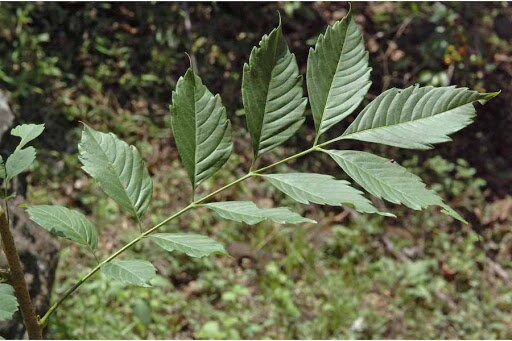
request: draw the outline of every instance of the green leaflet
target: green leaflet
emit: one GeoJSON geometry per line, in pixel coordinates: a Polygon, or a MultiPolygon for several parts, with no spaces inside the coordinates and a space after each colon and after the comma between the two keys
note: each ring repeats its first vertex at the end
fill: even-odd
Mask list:
{"type": "Polygon", "coordinates": [[[363,37],[349,10],[347,16],[327,28],[324,34],[320,34],[314,49],[310,48],[307,66],[307,88],[317,134],[316,141],[318,141],[320,135],[352,113],[361,103],[371,84],[370,77],[371,69],[368,64],[368,53],[365,49],[363,37]]]}
{"type": "Polygon", "coordinates": [[[18,305],[16,297],[15,297],[13,288],[9,285],[4,283],[0,283],[0,321],[7,321],[11,319],[13,315],[18,309],[18,305]]]}
{"type": "Polygon", "coordinates": [[[170,108],[172,115],[172,127],[177,146],[182,160],[192,183],[194,190],[200,183],[208,178],[223,166],[228,159],[232,151],[231,132],[231,126],[225,109],[218,94],[214,96],[201,81],[200,77],[194,74],[193,70],[189,68],[184,77],[180,77],[176,85],[176,89],[172,94],[172,104],[170,108]]]}
{"type": "Polygon", "coordinates": [[[57,236],[65,238],[82,245],[88,246],[94,251],[97,247],[97,234],[94,225],[81,213],[62,206],[39,205],[37,206],[30,206],[27,211],[31,219],[32,220],[51,233],[57,236]]]}
{"type": "Polygon", "coordinates": [[[381,94],[366,107],[339,139],[352,139],[412,149],[431,149],[433,144],[445,142],[451,140],[448,135],[460,130],[471,123],[475,115],[475,109],[472,103],[476,101],[485,102],[499,93],[493,93],[483,94],[463,88],[447,87],[420,87],[416,85],[403,90],[394,88],[388,90],[381,94]]]}
{"type": "Polygon", "coordinates": [[[93,178],[98,181],[104,192],[117,202],[122,208],[126,210],[139,221],[150,203],[153,187],[152,181],[145,164],[136,148],[119,139],[117,136],[111,133],[102,133],[95,130],[84,124],[81,141],[78,146],[79,152],[79,158],[83,166],[82,169],[93,178]]]}
{"type": "Polygon", "coordinates": [[[248,129],[251,135],[254,157],[254,161],[260,155],[271,150],[291,137],[300,127],[305,120],[304,113],[307,101],[303,95],[302,80],[295,57],[289,50],[281,29],[281,20],[278,26],[268,35],[263,36],[258,47],[254,47],[250,56],[249,63],[244,63],[242,86],[242,92],[243,102],[246,114],[248,129]]]}
{"type": "Polygon", "coordinates": [[[28,168],[29,168],[35,159],[36,155],[36,150],[32,147],[28,147],[24,149],[18,149],[13,152],[8,158],[5,164],[6,180],[8,182],[28,168]]]}
{"type": "Polygon", "coordinates": [[[261,176],[266,179],[273,185],[281,191],[299,203],[307,204],[311,202],[316,204],[336,206],[342,205],[353,206],[357,211],[367,213],[376,213],[386,216],[395,216],[389,213],[380,212],[372,205],[370,201],[363,196],[362,192],[350,186],[349,182],[342,180],[337,180],[328,175],[309,173],[288,173],[284,174],[266,174],[261,176]]]}
{"type": "Polygon", "coordinates": [[[3,159],[0,158],[0,178],[5,178],[5,181],[8,182],[28,168],[34,162],[36,155],[36,150],[32,147],[22,149],[25,145],[39,136],[44,131],[44,124],[24,124],[16,127],[11,130],[11,135],[22,138],[20,142],[13,153],[8,157],[4,166],[3,159]]]}
{"type": "Polygon", "coordinates": [[[465,220],[453,210],[445,204],[442,200],[434,191],[427,189],[425,185],[420,178],[406,170],[405,168],[392,161],[370,153],[350,150],[341,151],[333,150],[327,152],[346,173],[367,191],[375,196],[396,204],[403,204],[408,207],[416,210],[420,210],[429,206],[434,205],[440,206],[444,208],[443,212],[465,223],[465,220]]]}
{"type": "Polygon", "coordinates": [[[11,135],[20,137],[22,139],[15,150],[21,150],[25,145],[39,136],[43,132],[45,128],[45,124],[24,124],[16,127],[11,130],[11,135]]]}
{"type": "Polygon", "coordinates": [[[102,266],[102,271],[108,278],[122,282],[122,283],[135,285],[143,287],[151,287],[150,281],[156,274],[156,269],[150,262],[141,260],[114,260],[102,266]]]}
{"type": "Polygon", "coordinates": [[[197,234],[175,233],[157,233],[150,236],[151,239],[158,245],[169,252],[176,251],[182,252],[191,257],[199,257],[197,258],[208,256],[212,254],[228,254],[221,244],[212,239],[207,236],[197,234]]]}
{"type": "Polygon", "coordinates": [[[280,224],[291,223],[289,224],[310,223],[316,223],[316,221],[302,217],[297,213],[293,212],[287,208],[282,207],[278,208],[258,208],[253,202],[247,201],[228,201],[226,202],[220,202],[210,203],[202,205],[213,210],[223,218],[253,225],[268,219],[280,224]]]}

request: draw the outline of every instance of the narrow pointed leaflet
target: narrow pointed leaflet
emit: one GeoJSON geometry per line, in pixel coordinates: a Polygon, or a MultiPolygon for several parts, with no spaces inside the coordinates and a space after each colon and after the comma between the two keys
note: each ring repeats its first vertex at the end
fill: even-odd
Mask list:
{"type": "Polygon", "coordinates": [[[299,203],[308,204],[310,202],[323,205],[340,206],[342,205],[354,207],[357,211],[365,213],[375,213],[386,216],[395,216],[389,213],[380,212],[373,206],[369,200],[364,197],[362,192],[350,186],[349,182],[342,180],[337,180],[331,176],[327,175],[311,173],[288,173],[284,174],[270,174],[260,175],[281,191],[299,203]]]}
{"type": "Polygon", "coordinates": [[[187,171],[194,190],[200,183],[208,178],[223,166],[228,159],[232,151],[231,132],[231,126],[225,109],[218,94],[214,96],[190,67],[185,75],[178,80],[175,90],[172,94],[172,103],[170,108],[172,113],[172,128],[181,159],[187,171]]]}
{"type": "Polygon", "coordinates": [[[295,57],[289,50],[283,34],[280,20],[278,27],[268,35],[263,36],[258,47],[254,47],[251,53],[249,62],[244,65],[243,71],[242,92],[243,102],[246,114],[248,129],[251,136],[254,156],[254,160],[260,155],[271,150],[290,138],[300,127],[305,120],[304,113],[307,101],[303,95],[302,80],[295,57]]]}
{"type": "Polygon", "coordinates": [[[442,200],[434,191],[427,189],[425,185],[419,177],[409,172],[405,168],[390,160],[370,153],[358,151],[347,150],[343,151],[331,150],[326,151],[343,170],[355,181],[367,191],[375,196],[396,204],[402,204],[417,211],[432,205],[441,206],[444,210],[443,212],[461,221],[466,221],[445,204],[442,200]]]}
{"type": "Polygon", "coordinates": [[[149,205],[152,195],[153,185],[145,164],[136,148],[127,144],[112,133],[103,133],[95,130],[84,124],[81,141],[78,146],[79,152],[79,158],[82,164],[82,169],[98,182],[105,193],[117,202],[122,208],[126,210],[139,221],[149,205]]]}
{"type": "Polygon", "coordinates": [[[221,244],[209,237],[204,235],[183,233],[158,233],[156,234],[152,234],[150,237],[156,244],[165,250],[170,252],[175,251],[183,252],[189,256],[199,258],[215,254],[228,254],[221,244]]]}
{"type": "Polygon", "coordinates": [[[416,85],[403,90],[394,88],[386,91],[373,100],[358,116],[339,139],[352,139],[383,144],[410,149],[431,149],[433,144],[451,141],[449,135],[463,128],[472,123],[475,113],[474,102],[479,101],[483,103],[499,93],[480,93],[463,88],[447,87],[420,87],[416,85]]]}
{"type": "Polygon", "coordinates": [[[220,202],[210,203],[202,205],[211,209],[223,218],[240,222],[243,222],[251,225],[259,223],[265,220],[270,220],[280,224],[291,223],[289,224],[310,223],[316,223],[316,221],[302,217],[302,216],[284,207],[274,208],[260,208],[250,201],[228,201],[224,202],[220,202]]]}
{"type": "Polygon", "coordinates": [[[347,16],[327,28],[324,34],[320,35],[314,48],[310,48],[307,66],[307,88],[317,134],[316,139],[334,125],[349,115],[359,106],[371,85],[370,76],[371,69],[368,64],[368,53],[365,49],[363,37],[349,10],[347,16]]]}

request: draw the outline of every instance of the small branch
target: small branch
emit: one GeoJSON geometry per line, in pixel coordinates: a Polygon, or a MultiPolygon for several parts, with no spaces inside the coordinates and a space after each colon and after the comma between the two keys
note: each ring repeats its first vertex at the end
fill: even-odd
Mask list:
{"type": "Polygon", "coordinates": [[[46,313],[41,319],[39,323],[40,327],[45,327],[47,325],[49,318],[62,303],[87,280],[100,270],[102,266],[111,261],[140,241],[148,236],[153,232],[167,223],[172,220],[176,218],[195,206],[191,204],[172,215],[153,227],[137,237],[94,267],[91,271],[84,276],[63,294],[63,295],[57,302],[52,305],[46,313]]]}
{"type": "Polygon", "coordinates": [[[72,287],[68,289],[58,301],[54,303],[40,320],[39,324],[42,328],[46,326],[51,316],[59,306],[79,288],[86,281],[102,268],[102,266],[111,261],[140,241],[147,237],[152,233],[179,216],[203,203],[217,194],[229,188],[254,176],[258,176],[260,173],[276,166],[316,151],[322,151],[321,147],[335,141],[334,139],[320,144],[316,145],[308,149],[281,160],[272,164],[250,172],[242,177],[220,188],[193,202],[175,213],[156,225],[152,227],[125,245],[96,266],[88,273],[75,283],[72,287]]]}
{"type": "Polygon", "coordinates": [[[39,325],[25,279],[23,269],[21,263],[10,228],[6,213],[0,208],[0,234],[1,236],[3,249],[10,269],[11,283],[14,289],[29,339],[42,339],[42,329],[39,325]]]}

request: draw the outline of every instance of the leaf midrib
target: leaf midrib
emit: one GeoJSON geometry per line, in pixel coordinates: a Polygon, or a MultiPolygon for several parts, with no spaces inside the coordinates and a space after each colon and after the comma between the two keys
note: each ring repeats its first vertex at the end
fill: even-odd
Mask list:
{"type": "MultiPolygon", "coordinates": [[[[176,244],[185,248],[188,248],[197,251],[202,252],[201,249],[197,248],[195,248],[192,246],[178,242],[177,242],[174,240],[170,240],[164,237],[163,237],[156,235],[152,237],[155,238],[169,242],[176,244]]],[[[173,251],[176,251],[178,249],[173,249],[173,251]]]]}
{"type": "MultiPolygon", "coordinates": [[[[46,212],[43,213],[47,214],[50,217],[55,219],[60,222],[63,223],[64,226],[68,226],[70,229],[72,231],[80,237],[80,239],[83,239],[84,236],[80,233],[80,231],[73,228],[71,227],[73,226],[72,222],[67,222],[63,220],[59,217],[50,213],[46,212]]],[[[88,240],[88,233],[85,233],[85,245],[89,245],[90,240],[88,240]]]]}
{"type": "MultiPolygon", "coordinates": [[[[296,184],[291,184],[285,180],[271,176],[261,175],[265,177],[270,177],[270,178],[280,182],[298,191],[305,193],[311,197],[316,198],[318,199],[315,199],[319,202],[332,202],[329,200],[324,200],[324,198],[303,188],[298,187],[296,184]]],[[[307,199],[301,200],[306,202],[306,204],[309,204],[315,202],[310,199],[306,198],[307,199]]],[[[337,180],[331,177],[330,176],[330,180],[336,181],[337,180]]],[[[292,196],[286,193],[284,194],[286,194],[291,197],[293,197],[292,196]]],[[[337,205],[342,205],[342,203],[338,203],[337,205]]]]}
{"type": "MultiPolygon", "coordinates": [[[[123,262],[119,261],[115,261],[117,262],[110,262],[111,267],[112,266],[116,266],[122,270],[136,278],[141,282],[145,284],[147,284],[147,281],[143,279],[145,278],[140,277],[140,275],[134,271],[130,271],[130,268],[125,266],[123,262]]],[[[136,263],[131,263],[134,264],[136,263]]]]}
{"type": "MultiPolygon", "coordinates": [[[[140,219],[136,208],[134,203],[131,199],[126,189],[122,183],[113,164],[110,160],[108,156],[104,151],[100,144],[89,130],[88,132],[89,135],[96,144],[107,161],[107,167],[116,175],[114,179],[118,182],[117,183],[122,190],[122,192],[128,200],[128,201],[131,205],[132,214],[136,217],[137,221],[140,222],[140,219]]],[[[131,153],[130,147],[129,150],[128,152],[131,153]]],[[[133,157],[133,155],[130,156],[133,157]]]]}
{"type": "Polygon", "coordinates": [[[428,116],[413,120],[410,120],[393,124],[382,126],[372,127],[367,129],[361,130],[345,135],[343,135],[331,141],[333,142],[341,139],[345,139],[349,138],[354,135],[380,129],[391,128],[401,125],[403,125],[424,120],[432,119],[439,115],[449,114],[450,112],[455,110],[466,105],[468,105],[474,103],[474,101],[473,101],[458,106],[446,111],[445,111],[428,116]]]}
{"type": "Polygon", "coordinates": [[[258,155],[260,148],[262,141],[262,132],[263,126],[265,122],[265,117],[267,113],[267,106],[269,103],[269,98],[270,86],[272,78],[272,74],[277,64],[277,48],[282,29],[280,25],[276,30],[276,34],[275,41],[273,48],[273,54],[274,56],[272,69],[270,73],[269,81],[267,83],[265,97],[265,105],[262,119],[258,131],[258,155]]]}
{"type": "MultiPolygon", "coordinates": [[[[409,195],[398,190],[393,188],[392,186],[386,183],[381,181],[379,177],[373,176],[369,173],[368,173],[366,169],[357,165],[355,162],[348,160],[344,157],[341,157],[344,161],[351,164],[358,169],[364,173],[368,176],[374,179],[382,185],[383,185],[387,188],[390,188],[391,191],[393,191],[397,192],[401,194],[405,197],[411,199],[415,199],[415,201],[417,201],[421,202],[421,200],[417,197],[409,195]]],[[[331,155],[339,156],[337,154],[331,153],[329,152],[330,156],[331,155]]],[[[421,204],[418,205],[421,207],[426,207],[430,205],[424,206],[421,204]]],[[[379,198],[383,198],[382,194],[379,198]]],[[[426,192],[427,191],[429,189],[425,188],[426,192]]]]}
{"type": "Polygon", "coordinates": [[[198,176],[197,172],[198,146],[198,134],[197,103],[196,94],[197,92],[196,77],[194,72],[192,72],[193,84],[193,99],[194,121],[194,160],[193,164],[194,170],[194,178],[192,182],[193,188],[193,192],[194,194],[197,187],[197,185],[196,180],[198,176]]]}
{"type": "MultiPolygon", "coordinates": [[[[333,87],[335,76],[339,68],[341,63],[344,50],[345,50],[347,37],[348,29],[350,22],[347,22],[347,28],[343,37],[343,43],[342,48],[339,55],[337,64],[335,69],[331,76],[330,84],[328,93],[322,106],[322,112],[320,126],[319,126],[317,139],[322,133],[322,129],[324,125],[325,121],[324,119],[325,111],[326,106],[329,99],[330,98],[333,87]]],[[[340,23],[340,25],[344,23],[343,22],[347,18],[343,18],[340,23]]]]}
{"type": "MultiPolygon", "coordinates": [[[[230,213],[235,215],[244,216],[255,218],[261,218],[262,220],[266,219],[266,217],[261,215],[257,215],[256,213],[253,214],[245,212],[237,212],[233,210],[228,210],[224,208],[221,208],[217,207],[214,209],[218,209],[225,212],[230,213]]],[[[255,208],[250,208],[253,209],[255,208]]]]}

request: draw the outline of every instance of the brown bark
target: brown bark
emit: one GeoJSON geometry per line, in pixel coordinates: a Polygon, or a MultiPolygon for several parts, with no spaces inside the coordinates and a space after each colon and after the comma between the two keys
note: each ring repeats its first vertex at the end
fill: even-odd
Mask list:
{"type": "Polygon", "coordinates": [[[31,299],[25,279],[24,272],[21,263],[10,228],[8,219],[4,211],[0,207],[0,234],[1,236],[3,249],[10,269],[11,283],[14,289],[27,332],[29,339],[42,339],[42,333],[31,299]]]}

